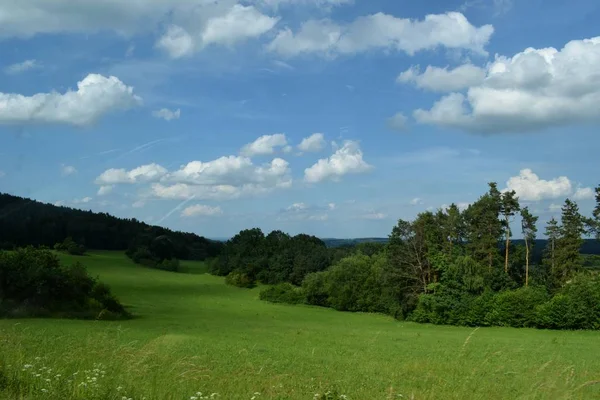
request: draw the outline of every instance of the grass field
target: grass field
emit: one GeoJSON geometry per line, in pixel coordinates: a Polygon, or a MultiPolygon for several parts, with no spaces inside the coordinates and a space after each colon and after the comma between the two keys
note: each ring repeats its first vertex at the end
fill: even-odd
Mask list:
{"type": "Polygon", "coordinates": [[[258,300],[258,289],[246,290],[225,286],[223,279],[205,274],[202,263],[184,263],[193,274],[177,274],[135,266],[120,252],[96,252],[84,257],[60,256],[66,261],[79,260],[109,285],[137,317],[133,320],[120,322],[34,319],[0,321],[0,385],[2,398],[45,399],[193,399],[198,391],[222,399],[312,399],[316,394],[336,389],[351,399],[600,399],[600,332],[539,331],[526,329],[441,327],[401,322],[379,315],[341,313],[332,310],[301,306],[272,305],[258,300]]]}

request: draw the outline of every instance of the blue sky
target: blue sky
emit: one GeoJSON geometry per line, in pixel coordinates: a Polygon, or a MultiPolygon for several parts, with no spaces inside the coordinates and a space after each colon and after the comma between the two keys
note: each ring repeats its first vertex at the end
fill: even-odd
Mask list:
{"type": "Polygon", "coordinates": [[[592,188],[598,185],[600,101],[600,6],[594,1],[525,0],[411,1],[386,0],[140,0],[135,2],[103,1],[32,0],[27,2],[0,2],[0,190],[46,202],[110,213],[214,237],[228,237],[249,226],[334,237],[386,236],[398,218],[410,219],[423,210],[440,208],[453,202],[466,206],[486,190],[488,181],[497,181],[501,189],[514,189],[540,218],[540,230],[567,197],[576,199],[585,214],[593,208],[592,188]]]}

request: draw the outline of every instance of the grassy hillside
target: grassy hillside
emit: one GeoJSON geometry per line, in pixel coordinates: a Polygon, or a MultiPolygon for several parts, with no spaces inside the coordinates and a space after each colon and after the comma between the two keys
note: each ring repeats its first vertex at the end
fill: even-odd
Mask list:
{"type": "Polygon", "coordinates": [[[600,359],[597,351],[600,346],[600,333],[497,328],[474,329],[423,325],[400,322],[378,315],[352,314],[304,306],[273,305],[258,300],[258,289],[244,290],[226,286],[221,278],[203,274],[203,263],[184,262],[196,274],[176,274],[137,266],[119,252],[98,252],[82,257],[61,255],[66,261],[79,260],[109,285],[137,317],[131,321],[111,322],[67,320],[0,320],[0,397],[8,399],[123,399],[190,399],[197,392],[218,393],[220,399],[312,399],[315,394],[337,389],[349,399],[486,399],[591,399],[600,397],[600,359]]]}

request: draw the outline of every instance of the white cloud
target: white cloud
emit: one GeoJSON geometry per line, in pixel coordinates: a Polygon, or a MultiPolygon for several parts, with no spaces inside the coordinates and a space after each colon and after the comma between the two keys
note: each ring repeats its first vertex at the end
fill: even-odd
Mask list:
{"type": "Polygon", "coordinates": [[[574,200],[586,200],[591,199],[595,197],[595,193],[593,189],[590,187],[579,187],[575,192],[573,195],[574,200]]]}
{"type": "Polygon", "coordinates": [[[419,66],[413,66],[399,75],[397,79],[397,83],[413,83],[419,88],[437,92],[449,92],[456,91],[480,84],[483,82],[486,76],[486,70],[471,64],[465,64],[451,70],[447,68],[442,68],[427,66],[426,70],[421,74],[419,66]]]}
{"type": "Polygon", "coordinates": [[[331,58],[339,55],[360,53],[375,49],[403,51],[410,55],[422,50],[429,50],[441,47],[469,50],[486,55],[484,48],[494,30],[491,25],[485,25],[478,28],[472,25],[463,14],[454,12],[444,14],[428,15],[422,20],[405,19],[382,13],[359,17],[351,23],[342,25],[328,19],[305,21],[295,34],[289,27],[279,31],[277,35],[267,47],[269,51],[277,53],[284,57],[290,57],[312,53],[331,58]]]}
{"type": "Polygon", "coordinates": [[[141,200],[137,200],[139,201],[135,201],[132,205],[133,208],[143,208],[145,205],[145,201],[141,200]]]}
{"type": "Polygon", "coordinates": [[[355,0],[255,0],[256,4],[276,8],[286,5],[287,6],[313,6],[328,9],[334,6],[339,6],[347,4],[352,4],[355,0]]]}
{"type": "Polygon", "coordinates": [[[328,220],[328,215],[326,214],[321,214],[319,215],[312,215],[308,216],[308,220],[315,221],[324,221],[328,220]]]}
{"type": "Polygon", "coordinates": [[[252,38],[256,38],[271,30],[280,19],[263,14],[253,6],[246,6],[239,4],[234,4],[228,8],[222,5],[228,2],[212,3],[206,2],[202,8],[204,12],[198,11],[197,20],[192,23],[188,22],[185,27],[173,23],[157,42],[156,47],[163,50],[172,58],[180,58],[201,50],[210,45],[234,46],[236,44],[252,38]]]}
{"type": "Polygon", "coordinates": [[[360,216],[360,218],[364,219],[375,220],[382,220],[387,218],[387,216],[386,214],[373,212],[374,213],[368,213],[360,216]]]}
{"type": "Polygon", "coordinates": [[[107,77],[96,74],[90,74],[79,83],[77,91],[69,90],[63,94],[55,92],[47,93],[40,93],[29,96],[18,94],[12,94],[0,93],[0,124],[47,123],[58,123],[75,125],[79,126],[91,124],[104,115],[114,111],[129,109],[140,104],[142,100],[133,93],[133,88],[126,85],[114,76],[107,77]]]}
{"type": "Polygon", "coordinates": [[[551,213],[561,212],[562,210],[562,206],[558,204],[550,204],[549,208],[548,206],[548,211],[553,212],[551,213]]]}
{"type": "Polygon", "coordinates": [[[291,145],[287,145],[282,148],[282,151],[287,154],[293,151],[293,147],[291,145]]]}
{"type": "Polygon", "coordinates": [[[253,142],[246,145],[242,148],[241,153],[243,155],[249,157],[261,155],[269,155],[275,153],[275,149],[278,147],[283,147],[287,146],[287,140],[285,134],[275,134],[271,135],[264,135],[260,137],[253,142]]]}
{"type": "Polygon", "coordinates": [[[410,201],[410,205],[412,205],[414,206],[423,204],[423,200],[422,199],[417,197],[418,198],[414,198],[410,201]]]}
{"type": "Polygon", "coordinates": [[[90,197],[85,197],[81,199],[74,199],[73,202],[75,204],[89,203],[93,199],[90,197]]]}
{"type": "Polygon", "coordinates": [[[351,141],[346,141],[333,155],[325,159],[320,159],[316,164],[304,170],[304,181],[311,183],[320,182],[327,179],[338,180],[343,176],[347,174],[354,174],[366,172],[374,168],[363,160],[363,154],[357,142],[351,141]]]}
{"type": "Polygon", "coordinates": [[[328,206],[329,210],[335,210],[336,208],[336,204],[334,203],[329,203],[328,206]]]}
{"type": "Polygon", "coordinates": [[[567,177],[563,176],[549,180],[540,179],[531,169],[522,169],[518,176],[511,177],[507,182],[507,188],[504,190],[514,190],[519,198],[526,201],[537,201],[545,199],[553,199],[561,197],[566,197],[572,193],[572,183],[567,177]]]}
{"type": "Polygon", "coordinates": [[[108,194],[111,193],[114,188],[114,185],[104,185],[99,188],[97,194],[99,196],[103,196],[108,194]]]}
{"type": "Polygon", "coordinates": [[[199,204],[195,204],[197,205],[190,206],[184,209],[181,214],[182,217],[210,216],[215,216],[220,215],[223,213],[221,208],[217,206],[215,207],[199,204]]]}
{"type": "Polygon", "coordinates": [[[534,49],[528,48],[512,57],[496,56],[495,60],[486,66],[486,76],[482,83],[471,86],[466,93],[452,93],[443,97],[428,110],[417,109],[413,115],[418,122],[456,128],[478,133],[525,132],[581,123],[600,122],[600,76],[598,72],[600,65],[600,36],[591,39],[575,40],[568,43],[560,50],[553,48],[534,49]]]}
{"type": "Polygon", "coordinates": [[[403,113],[399,112],[393,116],[388,119],[387,123],[390,128],[395,130],[402,131],[406,130],[406,126],[407,120],[406,116],[403,113]]]}
{"type": "MultiPolygon", "coordinates": [[[[455,204],[460,211],[464,211],[465,210],[469,207],[471,203],[467,202],[457,202],[459,203],[455,203],[455,204]]],[[[447,204],[442,204],[441,209],[444,210],[448,209],[451,206],[447,204]]],[[[428,207],[428,209],[426,210],[432,211],[433,209],[433,207],[428,207]]]]}
{"type": "Polygon", "coordinates": [[[285,209],[288,211],[302,211],[307,209],[309,207],[304,203],[295,203],[285,209]]]}
{"type": "Polygon", "coordinates": [[[35,59],[30,59],[22,62],[13,64],[8,66],[4,69],[5,73],[12,75],[22,73],[32,69],[38,68],[40,66],[35,59]]]}
{"type": "Polygon", "coordinates": [[[310,136],[305,138],[304,138],[298,146],[298,150],[305,152],[318,152],[324,149],[326,143],[324,137],[323,133],[315,133],[310,136]]]}
{"type": "Polygon", "coordinates": [[[118,169],[112,168],[105,171],[102,174],[96,178],[95,183],[99,185],[107,185],[123,183],[131,184],[135,183],[155,181],[166,175],[168,171],[163,167],[157,164],[153,163],[138,167],[129,171],[122,169],[118,169]]]}
{"type": "Polygon", "coordinates": [[[152,112],[152,115],[157,118],[161,118],[167,121],[169,121],[180,118],[181,111],[178,109],[173,111],[166,108],[161,108],[163,109],[157,110],[152,112]]]}
{"type": "Polygon", "coordinates": [[[53,205],[58,207],[63,206],[64,206],[65,202],[61,200],[57,201],[56,200],[53,204],[53,205]]]}
{"type": "Polygon", "coordinates": [[[68,176],[76,173],[77,171],[77,169],[73,166],[62,164],[61,165],[61,174],[64,176],[68,176]]]}
{"type": "Polygon", "coordinates": [[[249,158],[237,156],[230,156],[220,158],[209,162],[193,161],[162,178],[160,183],[156,183],[151,186],[152,195],[160,198],[185,199],[194,196],[199,199],[210,199],[219,200],[232,199],[266,193],[276,189],[282,189],[291,187],[292,183],[291,173],[288,162],[280,158],[275,158],[269,163],[258,166],[254,165],[249,158]]]}

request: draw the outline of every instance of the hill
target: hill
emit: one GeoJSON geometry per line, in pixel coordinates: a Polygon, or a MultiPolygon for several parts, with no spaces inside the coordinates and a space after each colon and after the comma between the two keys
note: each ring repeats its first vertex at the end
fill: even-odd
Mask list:
{"type": "Polygon", "coordinates": [[[166,235],[173,242],[177,258],[201,260],[218,255],[222,244],[195,234],[173,231],[163,227],[149,225],[136,219],[124,219],[115,217],[105,213],[98,213],[44,203],[29,199],[0,193],[0,248],[11,248],[15,246],[33,245],[38,246],[42,245],[50,247],[68,237],[72,237],[78,243],[83,244],[88,248],[100,250],[126,250],[132,243],[149,242],[158,237],[166,235]]]}

